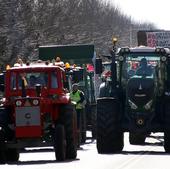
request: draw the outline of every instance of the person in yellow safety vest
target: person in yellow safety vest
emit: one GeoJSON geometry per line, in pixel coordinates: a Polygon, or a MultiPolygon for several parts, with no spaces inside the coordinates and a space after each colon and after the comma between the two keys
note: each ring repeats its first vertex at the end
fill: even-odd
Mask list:
{"type": "MultiPolygon", "coordinates": [[[[70,97],[73,102],[76,102],[76,106],[77,120],[77,128],[80,135],[81,127],[81,115],[83,112],[84,111],[85,99],[84,93],[80,90],[78,88],[78,84],[73,84],[72,88],[72,92],[70,93],[70,97]]],[[[81,135],[79,140],[80,142],[81,137],[81,135]]]]}

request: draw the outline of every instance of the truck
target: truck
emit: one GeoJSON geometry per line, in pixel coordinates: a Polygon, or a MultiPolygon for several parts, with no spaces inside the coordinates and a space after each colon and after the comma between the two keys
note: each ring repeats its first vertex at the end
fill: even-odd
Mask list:
{"type": "Polygon", "coordinates": [[[61,161],[68,159],[75,159],[77,155],[77,135],[76,118],[75,105],[71,101],[69,94],[64,87],[65,71],[64,69],[47,62],[36,62],[32,63],[27,63],[26,65],[10,67],[0,75],[0,90],[4,92],[0,107],[0,163],[17,162],[19,159],[20,150],[30,147],[44,147],[53,146],[55,154],[56,160],[61,161]]]}
{"type": "Polygon", "coordinates": [[[66,63],[69,67],[67,70],[67,75],[66,75],[68,83],[67,85],[70,92],[72,89],[72,84],[77,83],[78,83],[80,89],[84,92],[86,100],[85,113],[85,115],[83,115],[82,122],[82,142],[85,142],[86,138],[86,130],[91,130],[92,132],[92,137],[95,138],[96,134],[96,100],[95,96],[94,79],[94,70],[89,68],[93,66],[92,59],[94,55],[94,45],[92,44],[78,44],[76,45],[62,45],[40,46],[39,49],[39,59],[46,61],[49,60],[53,60],[57,57],[60,57],[62,61],[66,63]]]}
{"type": "MultiPolygon", "coordinates": [[[[122,151],[124,146],[124,132],[129,132],[129,142],[133,145],[140,145],[145,144],[146,137],[152,132],[164,132],[164,145],[165,152],[170,153],[170,51],[168,48],[158,47],[150,47],[142,46],[131,48],[127,47],[123,47],[119,49],[116,48],[116,40],[114,40],[113,46],[111,52],[111,78],[101,84],[99,92],[100,92],[99,97],[97,100],[97,152],[103,154],[116,153],[122,151]]],[[[99,58],[96,59],[96,73],[102,73],[102,60],[99,58]]]]}
{"type": "Polygon", "coordinates": [[[142,45],[152,47],[165,47],[170,48],[170,31],[166,30],[141,30],[137,32],[137,36],[138,46],[142,45]]]}

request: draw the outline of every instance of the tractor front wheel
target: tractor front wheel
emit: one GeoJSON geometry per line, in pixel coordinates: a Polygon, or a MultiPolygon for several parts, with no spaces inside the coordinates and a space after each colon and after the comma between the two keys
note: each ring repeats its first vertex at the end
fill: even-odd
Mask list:
{"type": "Polygon", "coordinates": [[[1,129],[0,134],[0,164],[5,164],[6,162],[6,151],[5,138],[4,133],[1,129]]]}
{"type": "Polygon", "coordinates": [[[115,153],[123,150],[123,132],[121,131],[120,124],[120,110],[119,105],[120,107],[118,100],[111,98],[107,97],[109,98],[101,98],[97,100],[97,147],[98,153],[104,154],[111,153],[115,153]]]}
{"type": "Polygon", "coordinates": [[[56,160],[60,161],[64,161],[66,158],[66,144],[65,135],[64,126],[62,125],[56,125],[54,133],[54,148],[55,152],[56,160]]]}

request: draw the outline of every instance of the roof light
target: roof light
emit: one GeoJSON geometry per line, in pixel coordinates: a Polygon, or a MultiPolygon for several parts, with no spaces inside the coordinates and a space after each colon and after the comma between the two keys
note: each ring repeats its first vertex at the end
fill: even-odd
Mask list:
{"type": "Polygon", "coordinates": [[[130,52],[130,49],[128,48],[121,48],[120,53],[126,53],[130,52]]]}
{"type": "Polygon", "coordinates": [[[157,53],[165,53],[165,49],[163,48],[156,48],[155,51],[157,53]]]}
{"type": "Polygon", "coordinates": [[[112,38],[112,43],[114,44],[119,40],[115,37],[112,38]]]}
{"type": "Polygon", "coordinates": [[[160,52],[160,48],[156,48],[155,51],[155,52],[159,53],[160,52]]]}
{"type": "Polygon", "coordinates": [[[163,48],[159,49],[162,51],[160,52],[165,52],[165,49],[163,48]]]}
{"type": "Polygon", "coordinates": [[[123,49],[126,51],[124,52],[129,52],[131,50],[128,48],[123,49]]]}
{"type": "Polygon", "coordinates": [[[68,69],[70,68],[70,65],[67,61],[65,64],[65,68],[68,69]]]}

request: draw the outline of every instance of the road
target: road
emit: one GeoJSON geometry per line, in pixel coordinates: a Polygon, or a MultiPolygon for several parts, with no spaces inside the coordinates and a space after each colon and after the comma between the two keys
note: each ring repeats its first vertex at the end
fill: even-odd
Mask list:
{"type": "Polygon", "coordinates": [[[170,169],[170,154],[165,154],[163,146],[163,137],[162,133],[155,134],[150,137],[146,138],[146,145],[140,146],[130,145],[128,139],[128,133],[125,133],[125,139],[124,137],[125,144],[124,148],[122,152],[117,154],[103,155],[97,153],[96,146],[96,142],[88,139],[86,145],[82,145],[78,151],[77,159],[72,161],[60,162],[56,162],[53,150],[49,148],[33,150],[29,150],[20,154],[20,159],[18,163],[8,164],[4,165],[0,165],[0,169],[20,169],[22,166],[22,169],[80,169],[170,169]]]}

